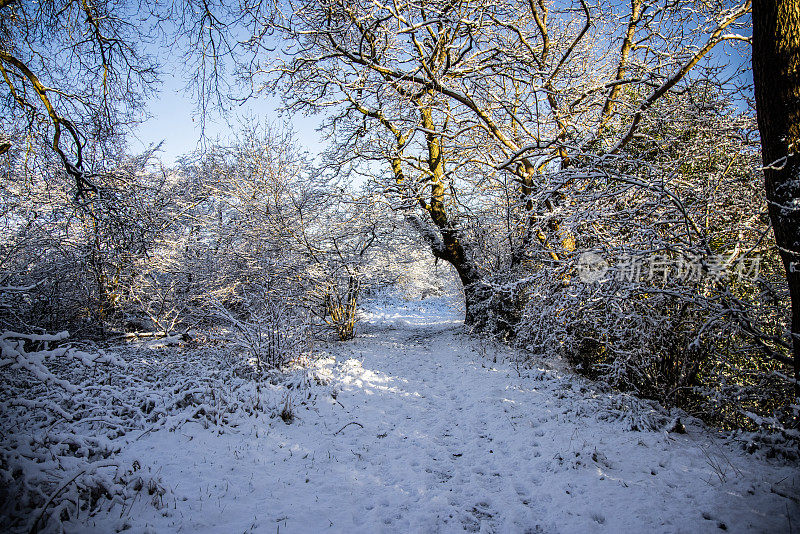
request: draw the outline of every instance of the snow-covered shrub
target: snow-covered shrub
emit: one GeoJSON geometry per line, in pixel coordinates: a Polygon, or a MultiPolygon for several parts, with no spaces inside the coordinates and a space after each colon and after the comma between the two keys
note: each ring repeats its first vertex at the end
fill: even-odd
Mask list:
{"type": "MultiPolygon", "coordinates": [[[[176,233],[172,247],[165,247],[164,255],[176,276],[176,284],[201,311],[204,304],[220,304],[241,320],[249,311],[236,309],[240,303],[251,298],[245,294],[253,289],[252,299],[260,299],[258,287],[268,287],[273,299],[275,294],[291,308],[305,307],[307,326],[322,326],[342,339],[349,339],[355,330],[356,309],[362,285],[379,278],[380,269],[368,269],[372,251],[391,231],[395,217],[371,195],[354,191],[341,179],[331,175],[326,168],[315,168],[302,151],[289,130],[251,125],[241,130],[232,144],[214,146],[181,166],[180,173],[187,182],[195,183],[202,194],[187,208],[185,220],[176,233]]],[[[201,322],[210,315],[196,314],[201,322]]],[[[169,284],[161,283],[159,287],[170,288],[169,284]]]]}
{"type": "Polygon", "coordinates": [[[104,163],[110,170],[93,179],[98,191],[77,203],[71,190],[70,177],[45,162],[29,168],[26,154],[14,152],[0,186],[4,209],[0,218],[0,328],[42,330],[51,331],[66,328],[79,337],[106,335],[108,329],[123,327],[125,303],[130,295],[131,280],[141,266],[140,260],[147,258],[168,227],[178,206],[174,199],[179,196],[151,165],[153,151],[148,151],[141,155],[107,154],[104,163]]]}
{"type": "Polygon", "coordinates": [[[104,405],[112,396],[108,390],[99,399],[92,390],[104,390],[103,379],[109,376],[109,367],[125,367],[113,353],[100,350],[82,351],[67,345],[68,332],[53,334],[28,334],[7,331],[0,333],[0,388],[5,392],[0,404],[0,481],[1,493],[0,522],[12,529],[24,528],[32,532],[47,528],[55,531],[54,525],[82,510],[91,513],[102,499],[109,500],[123,497],[131,472],[113,459],[120,446],[112,441],[130,428],[104,405]]]}
{"type": "Polygon", "coordinates": [[[729,427],[753,427],[752,414],[777,417],[785,422],[792,420],[792,414],[781,410],[790,403],[791,387],[782,375],[789,372],[781,363],[762,353],[758,348],[769,330],[779,331],[782,326],[773,307],[744,302],[732,293],[743,289],[724,281],[702,287],[677,283],[629,283],[613,280],[614,264],[609,279],[601,283],[584,283],[566,266],[548,271],[548,281],[542,277],[528,287],[528,300],[516,329],[516,342],[533,352],[545,355],[559,355],[583,374],[605,380],[619,388],[681,408],[706,420],[729,427]]]}
{"type": "Polygon", "coordinates": [[[752,117],[734,114],[714,94],[699,94],[686,108],[674,108],[671,121],[644,122],[641,131],[649,133],[633,141],[622,155],[594,159],[591,153],[582,154],[584,168],[554,170],[540,176],[545,192],[535,199],[539,206],[549,201],[552,209],[544,210],[535,227],[544,243],[532,247],[527,260],[507,276],[509,287],[524,287],[523,310],[514,332],[517,342],[538,354],[559,354],[581,372],[689,412],[724,427],[756,429],[759,421],[782,421],[776,427],[798,425],[792,407],[789,330],[787,308],[788,294],[781,264],[771,239],[768,219],[758,209],[765,201],[752,169],[758,166],[757,154],[741,134],[753,128],[752,117]],[[694,121],[699,114],[705,122],[694,121]]]}
{"type": "Polygon", "coordinates": [[[281,368],[287,361],[307,349],[308,337],[307,315],[303,307],[292,303],[284,293],[276,293],[263,286],[257,287],[250,286],[234,301],[229,301],[228,307],[218,302],[214,308],[214,312],[221,325],[229,327],[230,333],[224,336],[229,346],[234,347],[248,355],[256,373],[261,374],[264,370],[281,368]]]}
{"type": "Polygon", "coordinates": [[[325,282],[317,284],[311,294],[312,299],[316,305],[312,305],[312,310],[318,310],[317,315],[319,319],[331,328],[336,334],[340,341],[346,341],[352,339],[355,334],[356,315],[361,283],[357,276],[348,276],[346,282],[342,281],[325,282]]]}

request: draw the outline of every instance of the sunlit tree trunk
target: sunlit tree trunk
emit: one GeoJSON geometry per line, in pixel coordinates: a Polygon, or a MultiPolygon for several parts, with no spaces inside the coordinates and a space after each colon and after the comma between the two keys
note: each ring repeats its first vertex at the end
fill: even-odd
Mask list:
{"type": "Polygon", "coordinates": [[[455,268],[464,289],[466,313],[465,323],[472,326],[476,321],[476,309],[481,301],[485,298],[483,278],[473,259],[466,250],[459,231],[448,217],[445,204],[444,166],[445,162],[440,139],[436,133],[436,125],[433,120],[432,111],[430,106],[419,103],[421,123],[426,132],[427,160],[430,173],[430,198],[425,207],[441,234],[441,246],[432,248],[438,258],[448,262],[455,268]]]}

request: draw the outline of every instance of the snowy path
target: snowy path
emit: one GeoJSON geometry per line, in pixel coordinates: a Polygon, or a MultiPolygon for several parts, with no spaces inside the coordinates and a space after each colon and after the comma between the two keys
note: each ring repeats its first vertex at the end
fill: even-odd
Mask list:
{"type": "Polygon", "coordinates": [[[318,374],[331,377],[329,384],[295,392],[297,418],[291,426],[276,418],[249,418],[233,431],[218,435],[214,429],[188,424],[176,432],[156,431],[133,443],[124,454],[150,467],[173,492],[160,512],[142,500],[130,508],[93,518],[79,528],[103,533],[125,525],[132,532],[613,532],[785,532],[800,528],[800,475],[793,468],[765,462],[742,453],[694,426],[687,435],[630,431],[630,422],[613,416],[618,397],[592,392],[582,380],[553,371],[524,370],[521,377],[508,363],[506,348],[483,349],[478,342],[463,335],[455,317],[442,317],[441,307],[425,310],[420,302],[395,312],[394,317],[372,315],[372,325],[355,341],[330,348],[333,358],[321,362],[318,374]]]}

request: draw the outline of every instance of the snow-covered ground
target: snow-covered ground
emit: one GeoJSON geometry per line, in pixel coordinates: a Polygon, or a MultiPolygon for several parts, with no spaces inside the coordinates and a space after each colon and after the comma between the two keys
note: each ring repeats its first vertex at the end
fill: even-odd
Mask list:
{"type": "Polygon", "coordinates": [[[167,493],[150,496],[145,486],[140,498],[67,524],[67,530],[102,533],[125,529],[130,532],[564,532],[786,532],[800,528],[800,473],[796,466],[744,453],[739,445],[691,423],[687,434],[632,429],[669,427],[669,419],[649,405],[544,365],[518,370],[510,349],[464,335],[459,313],[447,301],[430,299],[416,303],[390,299],[373,303],[356,340],[317,349],[319,358],[287,397],[296,417],[289,425],[279,417],[244,415],[226,425],[183,424],[171,432],[168,425],[133,439],[119,455],[140,467],[139,472],[160,480],[167,493]]]}

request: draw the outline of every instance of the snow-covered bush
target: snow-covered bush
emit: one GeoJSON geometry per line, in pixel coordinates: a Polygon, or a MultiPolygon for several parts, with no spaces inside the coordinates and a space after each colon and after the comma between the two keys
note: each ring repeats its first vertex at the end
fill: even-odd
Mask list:
{"type": "Polygon", "coordinates": [[[269,369],[279,369],[288,361],[308,348],[308,315],[303,307],[292,303],[285,294],[274,292],[263,286],[255,287],[250,286],[233,302],[229,301],[228,307],[218,302],[214,308],[214,312],[221,325],[230,329],[224,337],[229,346],[236,348],[248,355],[256,373],[261,373],[269,369]]]}
{"type": "Polygon", "coordinates": [[[309,296],[312,311],[321,323],[333,330],[340,341],[346,341],[352,339],[355,335],[356,317],[361,289],[361,281],[357,275],[352,275],[340,280],[321,280],[314,284],[309,296]]]}
{"type": "Polygon", "coordinates": [[[125,302],[130,298],[131,280],[141,267],[140,261],[148,257],[174,215],[176,193],[152,165],[152,150],[138,156],[109,154],[106,163],[111,170],[95,178],[97,192],[77,202],[71,191],[69,177],[46,161],[29,168],[25,153],[13,151],[0,187],[4,208],[0,217],[0,328],[19,329],[23,326],[50,331],[67,328],[75,335],[100,337],[110,329],[124,327],[125,302]]]}
{"type": "Polygon", "coordinates": [[[773,421],[775,430],[798,425],[793,409],[788,316],[786,305],[788,295],[781,264],[771,239],[768,218],[757,208],[764,205],[763,193],[752,170],[758,166],[757,153],[742,134],[754,128],[752,118],[731,112],[729,105],[711,92],[696,95],[680,109],[670,97],[655,110],[673,118],[669,121],[642,122],[643,136],[633,141],[621,155],[597,159],[590,153],[583,154],[583,168],[554,169],[539,176],[544,192],[533,199],[536,205],[550,204],[552,209],[542,211],[534,230],[542,239],[517,268],[496,273],[486,302],[489,331],[500,332],[514,324],[508,337],[536,353],[562,356],[581,372],[689,412],[726,427],[755,429],[765,421],[773,421]]]}
{"type": "MultiPolygon", "coordinates": [[[[755,320],[742,310],[737,310],[718,293],[704,296],[689,288],[658,288],[610,282],[600,285],[575,282],[566,286],[536,285],[518,328],[518,341],[534,352],[560,355],[582,373],[606,380],[616,386],[662,402],[669,406],[678,406],[705,419],[729,426],[747,425],[746,411],[770,414],[784,403],[790,392],[785,381],[773,373],[780,370],[780,364],[758,353],[753,346],[755,342],[742,323],[755,320]]],[[[765,318],[754,318],[764,325],[765,318]]]]}
{"type": "MultiPolygon", "coordinates": [[[[559,354],[584,374],[606,380],[620,388],[679,407],[710,422],[730,428],[757,428],[753,414],[791,426],[796,424],[787,361],[788,316],[780,303],[785,291],[780,262],[773,250],[759,246],[767,227],[757,230],[751,218],[730,220],[709,216],[707,233],[682,236],[675,222],[701,215],[690,211],[686,217],[679,211],[693,206],[685,201],[672,210],[662,202],[668,192],[643,192],[615,186],[610,182],[587,184],[586,191],[595,191],[594,213],[584,213],[571,226],[580,246],[573,252],[562,252],[563,261],[532,273],[520,283],[525,295],[523,314],[514,331],[518,343],[539,354],[559,354]],[[597,280],[582,279],[585,258],[596,260],[601,271],[597,280]],[[753,261],[760,266],[756,271],[751,268],[753,261]]],[[[740,200],[748,191],[733,188],[720,203],[740,200]]],[[[697,203],[692,209],[705,210],[697,203]]]]}
{"type": "MultiPolygon", "coordinates": [[[[205,337],[187,344],[180,336],[143,339],[105,349],[93,344],[69,345],[66,333],[33,335],[8,332],[0,333],[0,388],[5,396],[0,401],[0,524],[9,531],[59,532],[63,521],[87,516],[117,504],[129,507],[131,500],[144,498],[160,509],[167,506],[172,498],[168,482],[149,471],[147,457],[122,462],[117,455],[141,436],[159,428],[177,430],[188,424],[196,424],[218,433],[233,432],[245,417],[277,418],[292,407],[287,398],[313,395],[309,388],[325,384],[325,379],[302,365],[289,365],[282,373],[262,367],[226,342],[225,337],[205,337]]],[[[287,340],[286,352],[297,356],[294,340],[287,340]]]]}
{"type": "Polygon", "coordinates": [[[97,396],[93,391],[104,390],[103,379],[109,376],[109,367],[125,367],[113,353],[100,350],[84,351],[67,345],[68,333],[48,334],[28,334],[6,331],[0,334],[0,384],[5,396],[0,402],[0,425],[2,429],[0,444],[0,475],[1,499],[0,519],[7,528],[25,528],[35,533],[82,510],[93,511],[101,498],[113,499],[124,494],[130,471],[111,458],[120,448],[113,441],[131,427],[115,417],[105,404],[113,397],[111,390],[97,396]],[[94,427],[97,432],[86,432],[94,427]]]}

